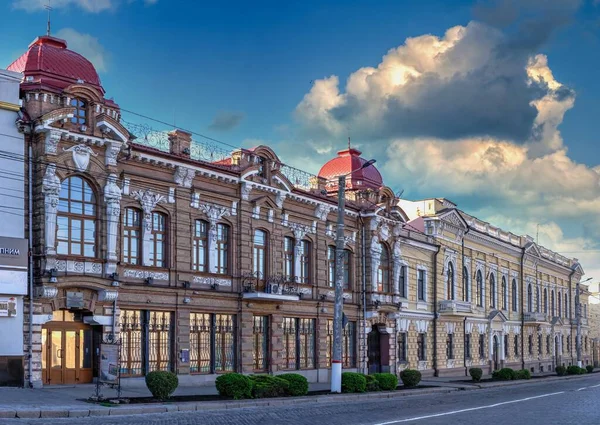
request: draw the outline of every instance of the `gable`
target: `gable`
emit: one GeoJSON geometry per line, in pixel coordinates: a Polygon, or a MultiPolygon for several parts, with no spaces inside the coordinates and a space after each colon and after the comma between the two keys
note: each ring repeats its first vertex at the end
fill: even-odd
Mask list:
{"type": "Polygon", "coordinates": [[[438,215],[438,218],[443,221],[450,223],[462,229],[466,230],[468,227],[468,225],[462,216],[458,212],[455,208],[447,210],[438,215]]]}

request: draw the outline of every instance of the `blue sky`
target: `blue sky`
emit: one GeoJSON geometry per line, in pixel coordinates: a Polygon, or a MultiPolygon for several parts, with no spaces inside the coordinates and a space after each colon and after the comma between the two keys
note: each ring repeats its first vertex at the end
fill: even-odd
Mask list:
{"type": "MultiPolygon", "coordinates": [[[[345,144],[348,134],[367,156],[375,156],[389,186],[405,190],[405,197],[448,196],[469,212],[515,231],[533,234],[541,223],[541,243],[587,261],[600,272],[600,264],[595,253],[600,235],[600,153],[598,113],[600,109],[600,54],[600,2],[596,0],[484,0],[480,1],[414,0],[373,1],[231,2],[226,3],[168,0],[53,0],[52,33],[65,36],[73,47],[96,63],[108,97],[112,97],[124,108],[161,119],[235,145],[271,144],[286,162],[313,172],[345,144]],[[378,78],[362,79],[361,69],[367,67],[378,78]],[[406,47],[409,37],[416,38],[417,48],[406,47]],[[462,26],[461,31],[445,33],[454,26],[462,26]],[[363,85],[347,85],[348,78],[363,85]],[[393,73],[409,69],[403,77],[393,73]]],[[[7,66],[46,28],[45,0],[2,0],[3,41],[0,45],[0,65],[7,66]]]]}

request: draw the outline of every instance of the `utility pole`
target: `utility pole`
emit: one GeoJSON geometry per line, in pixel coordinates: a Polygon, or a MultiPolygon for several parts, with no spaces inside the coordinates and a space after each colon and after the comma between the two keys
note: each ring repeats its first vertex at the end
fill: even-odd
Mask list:
{"type": "Polygon", "coordinates": [[[577,281],[576,286],[575,310],[576,316],[576,347],[577,363],[578,367],[582,368],[581,338],[581,312],[580,293],[581,289],[580,288],[580,284],[588,281],[592,279],[591,277],[582,282],[577,281]]]}
{"type": "Polygon", "coordinates": [[[335,269],[335,297],[333,327],[333,347],[331,377],[331,393],[341,393],[342,357],[342,337],[343,327],[342,323],[343,313],[343,283],[344,275],[343,270],[344,256],[345,200],[346,177],[351,175],[355,172],[368,167],[377,162],[373,159],[362,164],[360,168],[353,170],[347,174],[338,176],[338,212],[337,219],[335,269]]]}

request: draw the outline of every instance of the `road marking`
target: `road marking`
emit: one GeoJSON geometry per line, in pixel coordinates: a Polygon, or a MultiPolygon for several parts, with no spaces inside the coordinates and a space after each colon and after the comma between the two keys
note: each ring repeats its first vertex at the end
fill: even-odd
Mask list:
{"type": "Polygon", "coordinates": [[[581,391],[586,389],[589,387],[585,387],[577,389],[577,391],[581,391]]]}
{"type": "Polygon", "coordinates": [[[600,384],[592,386],[588,387],[584,387],[579,389],[577,389],[577,391],[581,391],[589,388],[593,388],[600,387],[600,384]]]}
{"type": "Polygon", "coordinates": [[[600,384],[592,386],[589,388],[593,388],[600,387],[600,384]]]}
{"type": "Polygon", "coordinates": [[[487,409],[505,405],[510,404],[528,401],[530,400],[558,395],[565,393],[562,391],[558,392],[529,397],[505,402],[495,403],[496,404],[482,406],[464,409],[441,413],[409,418],[385,422],[377,423],[373,425],[389,425],[410,422],[439,417],[451,415],[478,410],[487,409]]]}

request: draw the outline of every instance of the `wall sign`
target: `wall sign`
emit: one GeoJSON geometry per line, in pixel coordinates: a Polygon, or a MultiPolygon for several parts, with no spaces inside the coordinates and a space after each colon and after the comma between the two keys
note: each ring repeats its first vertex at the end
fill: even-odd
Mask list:
{"type": "Polygon", "coordinates": [[[66,295],[66,307],[69,308],[80,309],[84,308],[84,301],[83,292],[67,292],[66,295]]]}
{"type": "Polygon", "coordinates": [[[28,243],[27,239],[3,237],[0,237],[0,267],[17,268],[27,268],[28,264],[28,243]]]}
{"type": "Polygon", "coordinates": [[[0,298],[0,317],[15,317],[17,314],[17,300],[14,296],[9,298],[0,298]]]}
{"type": "Polygon", "coordinates": [[[109,384],[117,384],[119,375],[119,345],[115,344],[101,344],[100,351],[100,381],[109,384]]]}

